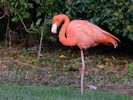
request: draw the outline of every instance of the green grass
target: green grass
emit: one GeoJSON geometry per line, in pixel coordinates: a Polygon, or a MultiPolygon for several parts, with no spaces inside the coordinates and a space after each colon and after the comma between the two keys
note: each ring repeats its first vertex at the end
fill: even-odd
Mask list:
{"type": "Polygon", "coordinates": [[[4,84],[0,84],[0,100],[133,100],[133,97],[125,95],[114,93],[110,93],[99,91],[92,93],[85,93],[82,95],[80,95],[80,91],[76,90],[74,90],[63,88],[53,88],[41,86],[26,86],[14,85],[4,84]]]}
{"type": "Polygon", "coordinates": [[[128,72],[133,72],[133,62],[131,63],[129,63],[128,66],[128,72]]]}

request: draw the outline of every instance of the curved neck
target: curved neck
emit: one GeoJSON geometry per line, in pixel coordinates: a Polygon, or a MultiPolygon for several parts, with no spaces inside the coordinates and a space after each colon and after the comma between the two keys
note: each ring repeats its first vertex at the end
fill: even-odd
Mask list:
{"type": "Polygon", "coordinates": [[[65,15],[60,15],[63,17],[61,17],[63,21],[64,19],[64,23],[60,30],[59,34],[59,38],[60,42],[64,45],[68,45],[69,44],[69,40],[65,35],[65,34],[70,22],[70,19],[65,15]]]}

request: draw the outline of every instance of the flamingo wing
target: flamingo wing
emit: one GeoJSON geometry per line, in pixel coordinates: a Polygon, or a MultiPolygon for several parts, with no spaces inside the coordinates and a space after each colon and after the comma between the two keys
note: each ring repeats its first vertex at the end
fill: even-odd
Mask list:
{"type": "Polygon", "coordinates": [[[94,24],[84,20],[74,20],[72,21],[71,21],[68,27],[66,34],[66,36],[74,40],[72,41],[76,41],[74,42],[77,43],[78,46],[82,48],[88,48],[96,45],[100,43],[112,43],[116,49],[117,44],[116,40],[119,41],[120,41],[120,40],[111,34],[105,31],[99,27],[94,24]]]}

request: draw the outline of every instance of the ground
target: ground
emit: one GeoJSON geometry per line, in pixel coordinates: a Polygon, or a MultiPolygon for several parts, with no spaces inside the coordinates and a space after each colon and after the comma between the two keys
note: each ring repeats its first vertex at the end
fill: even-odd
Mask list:
{"type": "MultiPolygon", "coordinates": [[[[37,60],[37,55],[36,46],[34,47],[28,48],[13,46],[13,47],[9,49],[5,49],[3,44],[0,47],[0,83],[8,83],[12,84],[29,85],[33,84],[36,85],[42,85],[54,87],[65,86],[69,86],[67,87],[72,88],[80,90],[80,79],[81,61],[79,49],[75,47],[70,49],[61,46],[62,49],[59,48],[55,50],[55,47],[47,48],[43,48],[42,51],[41,55],[40,60],[37,60]]],[[[111,47],[99,46],[98,46],[85,51],[85,57],[86,69],[85,73],[84,86],[85,92],[90,92],[97,91],[89,87],[92,85],[97,87],[97,90],[110,91],[111,91],[123,94],[132,95],[133,97],[133,72],[131,67],[133,66],[132,61],[133,63],[133,55],[130,50],[128,51],[121,50],[119,53],[120,49],[114,49],[110,46],[111,47]]]]}

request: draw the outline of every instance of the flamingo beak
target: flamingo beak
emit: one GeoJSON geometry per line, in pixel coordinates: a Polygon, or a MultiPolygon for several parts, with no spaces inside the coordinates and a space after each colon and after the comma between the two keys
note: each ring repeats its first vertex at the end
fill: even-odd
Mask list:
{"type": "Polygon", "coordinates": [[[55,22],[52,26],[51,31],[53,33],[57,33],[57,24],[55,22]]]}

